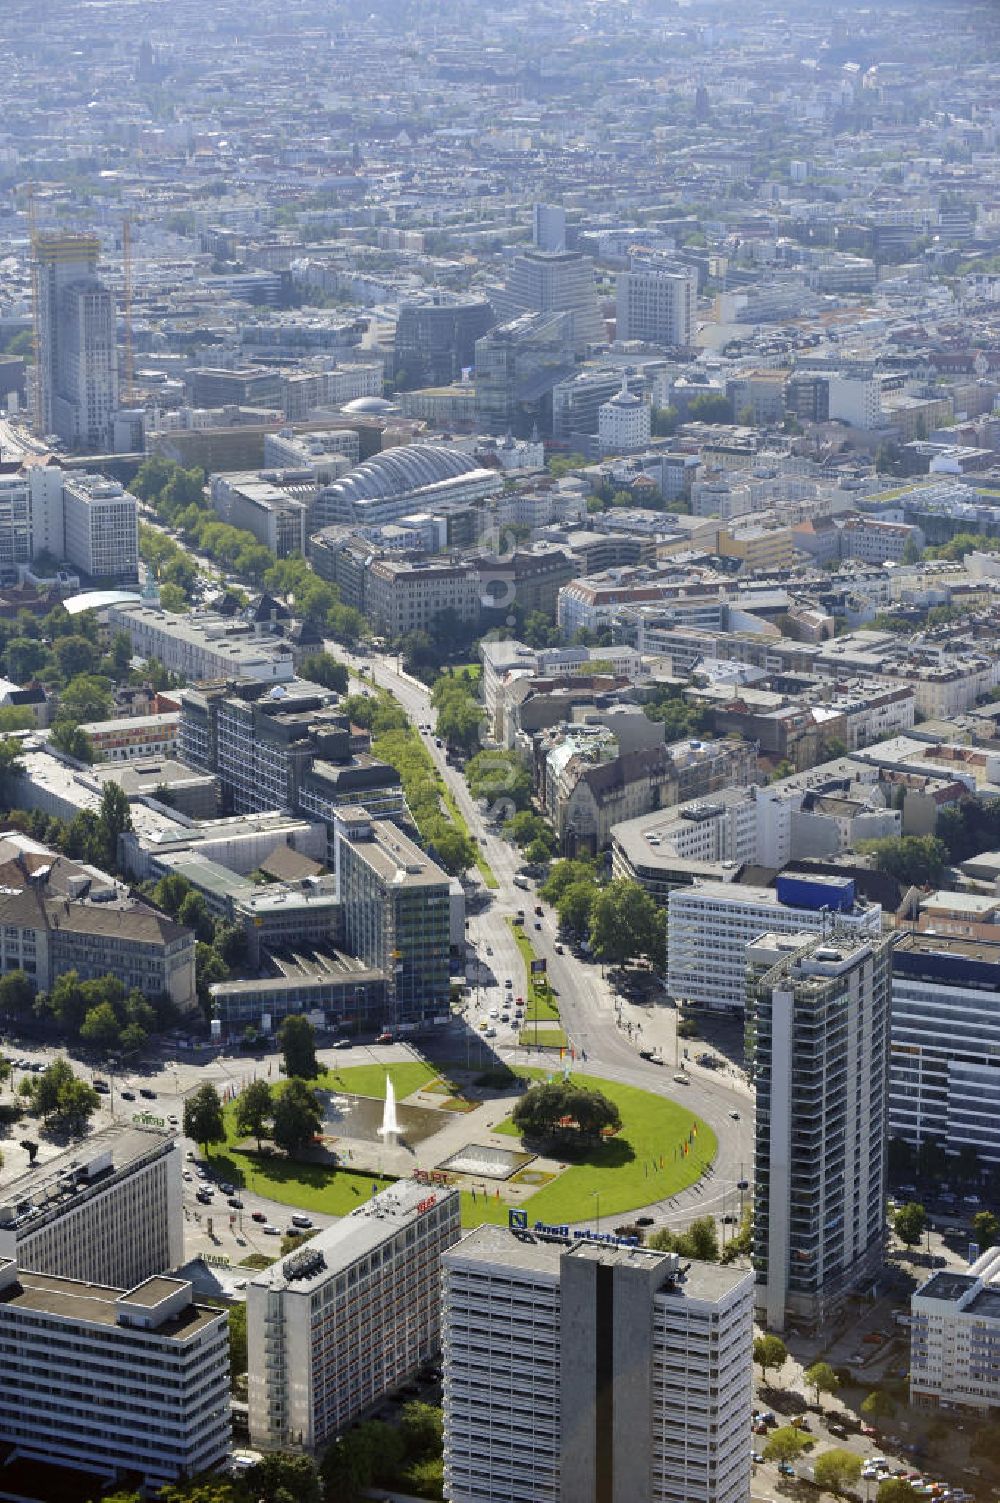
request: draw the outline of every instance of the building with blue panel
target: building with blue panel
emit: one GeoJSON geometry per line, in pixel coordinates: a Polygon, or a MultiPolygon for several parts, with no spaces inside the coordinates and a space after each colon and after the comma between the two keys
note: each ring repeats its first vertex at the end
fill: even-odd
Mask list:
{"type": "Polygon", "coordinates": [[[962,1148],[974,1148],[984,1162],[1000,1164],[1000,944],[924,932],[902,935],[893,953],[889,1133],[916,1145],[930,1137],[938,1139],[949,1153],[957,1154],[962,1148]]]}

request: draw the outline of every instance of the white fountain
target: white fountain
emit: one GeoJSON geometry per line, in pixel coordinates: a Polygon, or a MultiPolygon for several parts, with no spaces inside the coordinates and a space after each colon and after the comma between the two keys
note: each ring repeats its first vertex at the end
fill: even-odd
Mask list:
{"type": "Polygon", "coordinates": [[[385,1139],[397,1139],[401,1133],[397,1118],[394,1086],[391,1077],[387,1075],[385,1100],[382,1124],[378,1130],[379,1135],[385,1139]]]}

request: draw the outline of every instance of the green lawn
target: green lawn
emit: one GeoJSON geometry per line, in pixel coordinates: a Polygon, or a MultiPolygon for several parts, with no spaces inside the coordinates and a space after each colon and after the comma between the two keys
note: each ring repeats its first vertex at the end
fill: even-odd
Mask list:
{"type": "MultiPolygon", "coordinates": [[[[669,1196],[693,1182],[716,1154],[715,1134],[682,1104],[642,1089],[573,1072],[576,1082],[598,1089],[617,1103],[624,1123],[619,1137],[589,1149],[586,1162],[573,1163],[551,1183],[537,1190],[525,1204],[531,1218],[554,1224],[589,1222],[597,1217],[595,1192],[599,1192],[602,1222],[669,1196]],[[698,1132],[688,1156],[677,1158],[677,1147],[686,1139],[694,1122],[698,1132]]],[[[373,1182],[383,1189],[392,1180],[376,1175],[288,1161],[282,1154],[267,1155],[236,1150],[235,1102],[224,1109],[228,1140],[210,1155],[216,1176],[292,1207],[344,1215],[369,1199],[373,1182]]],[[[383,1098],[387,1070],[401,1098],[439,1078],[439,1072],[418,1061],[378,1065],[355,1066],[328,1073],[317,1082],[320,1087],[383,1098]]],[[[485,1221],[507,1224],[507,1203],[462,1192],[463,1225],[470,1227],[485,1221]]],[[[516,1074],[535,1081],[560,1073],[555,1061],[552,1069],[518,1067],[516,1074]]],[[[516,1137],[508,1118],[495,1130],[516,1137]]]]}
{"type": "Polygon", "coordinates": [[[509,922],[525,967],[526,1008],[525,1020],[532,1023],[536,1018],[540,1021],[559,1021],[558,1007],[554,1000],[554,995],[546,982],[544,986],[537,985],[531,978],[531,961],[536,958],[536,952],[522,925],[510,918],[509,922]]]}
{"type": "Polygon", "coordinates": [[[564,1029],[560,1027],[545,1026],[537,1029],[532,1025],[521,1030],[519,1037],[519,1044],[523,1047],[532,1047],[559,1048],[567,1046],[568,1040],[564,1029]]]}
{"type": "Polygon", "coordinates": [[[337,1068],[332,1066],[311,1083],[320,1089],[384,1099],[386,1074],[392,1078],[396,1096],[400,1100],[439,1079],[441,1073],[422,1061],[407,1061],[337,1068]]]}
{"type": "MultiPolygon", "coordinates": [[[[596,1195],[599,1191],[601,1220],[620,1215],[672,1195],[696,1180],[704,1167],[714,1159],[718,1145],[714,1132],[687,1108],[671,1100],[634,1087],[573,1072],[575,1082],[600,1090],[618,1105],[624,1125],[618,1137],[591,1150],[586,1163],[573,1164],[550,1185],[540,1189],[524,1204],[531,1218],[554,1224],[588,1221],[596,1217],[596,1195]],[[693,1122],[698,1132],[688,1157],[676,1157],[676,1148],[687,1136],[693,1122]]],[[[485,1221],[507,1224],[507,1206],[501,1201],[477,1198],[477,1205],[463,1193],[463,1225],[473,1226],[485,1221]]],[[[526,1067],[516,1073],[535,1080],[548,1078],[549,1071],[526,1067]]],[[[508,1120],[495,1130],[515,1136],[508,1120]]]]}
{"type": "MultiPolygon", "coordinates": [[[[279,1153],[272,1155],[238,1151],[236,1145],[243,1140],[236,1127],[236,1105],[230,1102],[223,1110],[228,1139],[210,1154],[217,1176],[267,1197],[306,1210],[319,1210],[338,1215],[346,1214],[369,1198],[373,1182],[383,1188],[393,1180],[366,1173],[357,1174],[348,1169],[332,1171],[325,1165],[291,1162],[279,1153]]],[[[419,1060],[328,1069],[313,1082],[316,1088],[384,1099],[386,1074],[392,1078],[398,1100],[402,1099],[440,1077],[440,1072],[419,1060]]],[[[283,1078],[274,1084],[281,1090],[285,1082],[283,1078]]]]}

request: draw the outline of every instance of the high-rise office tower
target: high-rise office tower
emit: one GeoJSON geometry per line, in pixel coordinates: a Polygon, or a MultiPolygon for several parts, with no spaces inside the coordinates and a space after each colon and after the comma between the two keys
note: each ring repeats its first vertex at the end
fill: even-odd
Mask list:
{"type": "Polygon", "coordinates": [[[787,1317],[815,1326],[827,1321],[852,1289],[871,1282],[881,1267],[884,1252],[891,962],[893,936],[867,936],[840,926],[834,920],[831,934],[764,935],[748,947],[748,1044],[757,1090],[754,1221],[755,1301],[759,1318],[772,1330],[782,1331],[787,1317]]]}
{"type": "Polygon", "coordinates": [[[533,207],[532,230],[533,245],[540,250],[554,252],[563,252],[566,248],[566,216],[563,206],[536,203],[533,207]]]}
{"type": "Polygon", "coordinates": [[[249,1423],[252,1442],[265,1450],[299,1447],[311,1452],[326,1443],[387,1394],[409,1380],[440,1350],[442,1254],[460,1237],[460,1197],[457,1189],[432,1190],[409,1179],[390,1186],[315,1236],[307,1245],[254,1277],[247,1290],[247,1323],[249,1358],[249,1423]]]}
{"type": "Polygon", "coordinates": [[[38,409],[35,415],[37,433],[54,434],[81,449],[101,449],[111,445],[114,413],[118,405],[118,383],[114,294],[97,277],[99,242],[96,236],[41,233],[34,240],[38,358],[38,409]]]}
{"type": "Polygon", "coordinates": [[[446,1494],[455,1503],[744,1503],[749,1498],[750,1458],[747,1439],[751,1409],[752,1275],[702,1262],[682,1265],[677,1255],[648,1251],[615,1238],[571,1238],[559,1229],[511,1230],[482,1225],[444,1255],[444,1311],[443,1324],[446,1494]]]}
{"type": "Polygon", "coordinates": [[[573,345],[577,352],[584,352],[588,344],[606,343],[607,337],[598,302],[592,260],[578,252],[552,251],[530,248],[515,254],[504,290],[491,298],[502,318],[509,320],[523,313],[568,313],[573,315],[573,345]]]}
{"type": "Polygon", "coordinates": [[[655,256],[633,256],[627,271],[620,272],[617,279],[617,336],[619,340],[639,340],[658,345],[689,346],[692,341],[697,292],[697,270],[655,256]]]}

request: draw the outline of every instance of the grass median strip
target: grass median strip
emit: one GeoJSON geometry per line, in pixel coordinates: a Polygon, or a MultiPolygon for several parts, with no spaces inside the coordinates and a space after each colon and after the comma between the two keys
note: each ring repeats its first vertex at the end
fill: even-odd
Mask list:
{"type": "Polygon", "coordinates": [[[487,887],[492,890],[498,889],[499,883],[482,851],[478,841],[470,832],[467,822],[461,812],[453,795],[446,785],[442,783],[442,796],[444,803],[457,827],[472,841],[475,847],[475,863],[487,887]]]}
{"type": "Polygon", "coordinates": [[[559,1021],[559,1011],[546,977],[542,986],[533,979],[531,964],[537,957],[533,946],[525,933],[522,925],[510,919],[510,923],[517,947],[524,963],[525,969],[526,1005],[525,1022],[559,1021]]]}

